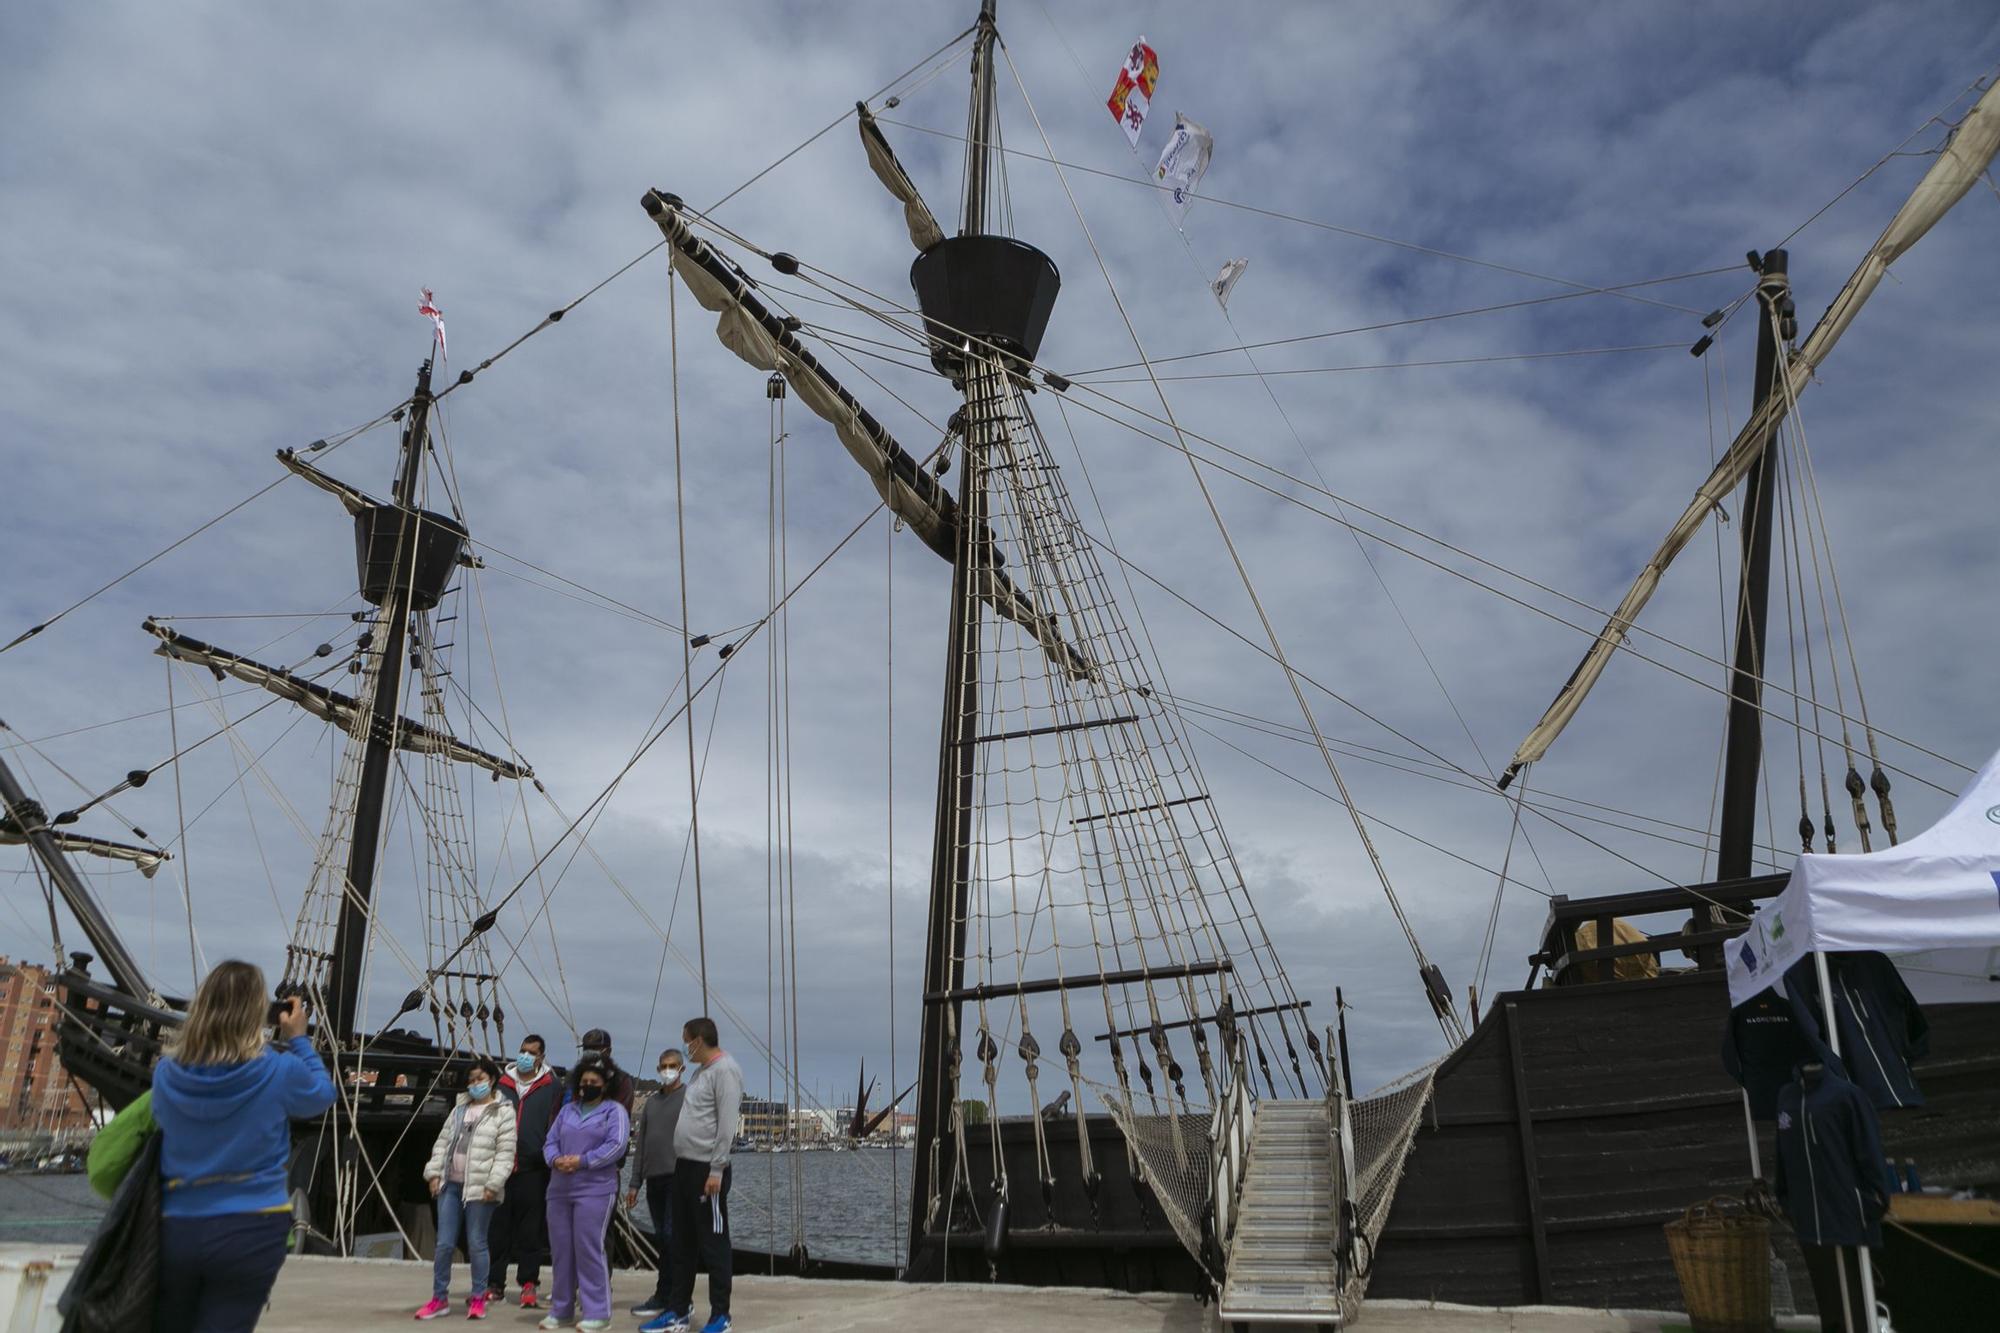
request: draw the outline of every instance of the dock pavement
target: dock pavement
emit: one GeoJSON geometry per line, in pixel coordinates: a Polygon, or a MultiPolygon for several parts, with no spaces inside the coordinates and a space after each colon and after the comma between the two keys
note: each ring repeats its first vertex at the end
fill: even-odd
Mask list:
{"type": "MultiPolygon", "coordinates": [[[[743,1276],[735,1282],[733,1318],[739,1333],[790,1330],[831,1333],[1018,1333],[1022,1330],[1053,1330],[1062,1333],[1227,1333],[1210,1306],[1186,1297],[974,1284],[924,1285],[743,1276]]],[[[297,1258],[286,1261],[259,1333],[326,1333],[410,1327],[414,1310],[429,1297],[430,1264],[400,1261],[297,1258]]],[[[1352,1328],[1387,1333],[1667,1333],[1686,1326],[1684,1315],[1533,1308],[1504,1310],[1385,1301],[1369,1302],[1352,1328]]],[[[614,1275],[614,1329],[629,1333],[638,1326],[628,1309],[651,1290],[647,1274],[620,1271],[614,1275]]],[[[525,1311],[510,1305],[492,1309],[481,1333],[529,1333],[545,1311],[525,1311]]],[[[469,1277],[461,1264],[454,1272],[453,1314],[432,1324],[432,1328],[463,1327],[463,1291],[469,1277]]],[[[705,1278],[696,1290],[696,1316],[705,1319],[705,1278]]],[[[1815,1328],[1817,1321],[1787,1322],[1780,1327],[1815,1328]]]]}

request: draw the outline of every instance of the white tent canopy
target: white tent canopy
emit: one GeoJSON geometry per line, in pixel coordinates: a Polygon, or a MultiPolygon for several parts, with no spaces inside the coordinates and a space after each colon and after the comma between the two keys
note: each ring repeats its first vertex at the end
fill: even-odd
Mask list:
{"type": "Polygon", "coordinates": [[[1981,769],[1948,813],[1926,831],[1891,849],[1865,854],[1802,854],[1784,891],[1754,915],[1747,933],[1726,946],[1730,1002],[1735,1006],[1780,983],[1787,969],[1811,952],[1876,950],[1892,955],[1920,1002],[2000,1000],[2000,879],[2000,753],[1981,769]]]}

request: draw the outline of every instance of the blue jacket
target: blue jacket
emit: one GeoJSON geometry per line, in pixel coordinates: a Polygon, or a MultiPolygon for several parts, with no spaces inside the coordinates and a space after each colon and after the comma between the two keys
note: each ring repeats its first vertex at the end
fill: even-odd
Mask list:
{"type": "Polygon", "coordinates": [[[1724,1069],[1746,1089],[1754,1118],[1768,1121],[1775,1118],[1777,1100],[1782,1088],[1793,1079],[1795,1068],[1804,1063],[1835,1059],[1798,1025],[1793,1001],[1768,989],[1733,1009],[1723,1043],[1722,1058],[1724,1069]]]}
{"type": "MultiPolygon", "coordinates": [[[[1928,1052],[1928,1021],[1891,961],[1880,952],[1840,952],[1827,955],[1841,1054],[1839,1058],[1853,1082],[1863,1090],[1878,1109],[1924,1106],[1924,1097],[1909,1066],[1928,1052]]],[[[1803,1036],[1825,1056],[1828,1052],[1816,970],[1809,955],[1786,973],[1785,986],[1803,1036]]]]}
{"type": "Polygon", "coordinates": [[[1881,1246],[1881,1221],[1893,1187],[1881,1145],[1877,1114],[1864,1091],[1829,1069],[1809,1088],[1803,1079],[1785,1086],[1778,1094],[1774,1193],[1793,1224],[1800,1244],[1881,1246]]]}
{"type": "Polygon", "coordinates": [[[161,1172],[165,1186],[162,1211],[167,1217],[198,1217],[280,1210],[288,1206],[287,1172],[291,1120],[313,1116],[333,1105],[335,1087],[308,1037],[294,1038],[284,1049],[268,1049],[254,1059],[233,1065],[183,1066],[169,1057],[160,1061],[154,1073],[151,1110],[162,1133],[161,1172]]]}

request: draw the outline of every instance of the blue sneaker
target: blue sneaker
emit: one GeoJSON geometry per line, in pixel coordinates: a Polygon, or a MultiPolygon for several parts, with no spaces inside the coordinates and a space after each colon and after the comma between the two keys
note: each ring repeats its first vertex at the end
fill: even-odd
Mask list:
{"type": "Polygon", "coordinates": [[[688,1333],[689,1322],[688,1315],[667,1310],[640,1326],[640,1333],[688,1333]]]}
{"type": "Polygon", "coordinates": [[[700,1333],[729,1333],[733,1326],[731,1317],[726,1314],[714,1315],[709,1322],[704,1326],[700,1333]]]}

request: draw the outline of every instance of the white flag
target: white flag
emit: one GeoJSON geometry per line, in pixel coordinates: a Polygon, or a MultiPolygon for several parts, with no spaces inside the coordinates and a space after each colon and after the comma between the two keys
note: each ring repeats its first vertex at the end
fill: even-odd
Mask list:
{"type": "Polygon", "coordinates": [[[1171,189],[1170,210],[1177,225],[1183,222],[1195,189],[1209,165],[1213,146],[1212,136],[1204,127],[1177,112],[1174,127],[1160,156],[1156,169],[1156,179],[1171,189]]]}
{"type": "Polygon", "coordinates": [[[1227,302],[1235,284],[1247,267],[1248,258],[1235,258],[1226,262],[1210,286],[1219,304],[1226,310],[1227,302]]]}

